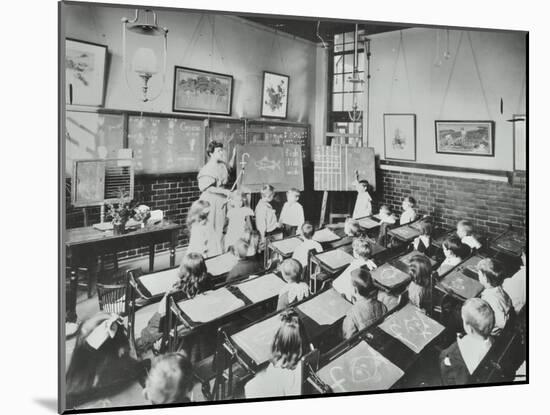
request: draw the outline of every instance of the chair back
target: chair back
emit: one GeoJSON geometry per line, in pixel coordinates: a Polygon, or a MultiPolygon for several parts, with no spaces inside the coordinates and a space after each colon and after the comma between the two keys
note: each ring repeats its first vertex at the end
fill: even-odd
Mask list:
{"type": "Polygon", "coordinates": [[[168,352],[175,352],[181,350],[184,346],[185,339],[192,333],[191,328],[184,316],[182,311],[178,306],[173,294],[168,294],[166,300],[166,305],[165,322],[163,332],[163,340],[161,349],[161,353],[168,352]]]}
{"type": "Polygon", "coordinates": [[[99,307],[101,311],[105,311],[111,313],[115,313],[123,316],[127,315],[129,298],[127,294],[127,282],[116,284],[103,284],[99,283],[96,285],[99,303],[99,307]]]}

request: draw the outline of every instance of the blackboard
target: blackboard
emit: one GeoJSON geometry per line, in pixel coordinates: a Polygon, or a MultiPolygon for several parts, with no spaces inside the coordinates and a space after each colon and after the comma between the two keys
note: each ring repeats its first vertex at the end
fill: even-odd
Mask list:
{"type": "Polygon", "coordinates": [[[387,333],[408,347],[417,354],[444,330],[444,327],[436,321],[427,316],[419,309],[411,304],[408,304],[400,310],[389,316],[379,327],[387,333]]]}
{"type": "Polygon", "coordinates": [[[65,172],[68,177],[73,177],[73,160],[108,158],[116,158],[118,149],[123,148],[123,116],[114,114],[103,114],[92,112],[66,111],[66,155],[65,172]]]}
{"type": "Polygon", "coordinates": [[[245,143],[244,128],[244,124],[242,121],[234,122],[229,122],[214,120],[212,120],[208,131],[208,142],[213,141],[217,141],[223,143],[226,157],[226,162],[229,162],[236,145],[245,143]]]}
{"type": "Polygon", "coordinates": [[[286,144],[292,144],[299,145],[301,149],[303,165],[309,165],[310,158],[309,155],[309,145],[310,141],[309,136],[309,126],[281,125],[261,123],[250,123],[247,130],[247,143],[264,143],[281,145],[286,144]]]}
{"type": "Polygon", "coordinates": [[[360,147],[337,145],[331,146],[316,146],[314,154],[314,190],[327,191],[349,191],[356,190],[353,183],[356,179],[356,171],[358,172],[360,180],[366,179],[373,188],[376,190],[374,149],[369,147],[360,147]]]}
{"type": "Polygon", "coordinates": [[[404,375],[403,371],[364,341],[360,341],[359,343],[336,358],[320,369],[317,374],[322,381],[331,387],[333,393],[368,391],[389,389],[392,386],[404,375]]]}
{"type": "Polygon", "coordinates": [[[264,184],[271,184],[275,189],[275,191],[286,191],[293,187],[302,190],[304,189],[303,180],[303,171],[301,154],[299,146],[294,145],[245,144],[247,145],[237,145],[237,167],[242,160],[247,161],[242,179],[239,185],[241,190],[245,192],[259,192],[261,188],[264,184]]]}
{"type": "Polygon", "coordinates": [[[194,172],[198,171],[204,164],[205,145],[204,125],[202,120],[146,116],[130,116],[128,120],[128,147],[133,150],[134,164],[136,174],[156,174],[194,172]]]}

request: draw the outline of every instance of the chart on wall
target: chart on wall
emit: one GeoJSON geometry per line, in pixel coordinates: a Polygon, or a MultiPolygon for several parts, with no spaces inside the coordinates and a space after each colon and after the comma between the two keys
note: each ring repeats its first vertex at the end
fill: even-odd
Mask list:
{"type": "Polygon", "coordinates": [[[204,163],[204,126],[202,120],[143,116],[130,116],[128,122],[128,145],[133,151],[135,170],[136,174],[156,174],[194,172],[199,170],[204,163]]]}
{"type": "Polygon", "coordinates": [[[73,160],[109,158],[115,158],[117,155],[117,151],[123,147],[123,116],[114,114],[102,114],[94,112],[66,111],[66,139],[65,143],[66,155],[66,162],[65,171],[67,176],[72,176],[73,172],[73,160]]]}
{"type": "Polygon", "coordinates": [[[314,154],[314,190],[327,191],[350,191],[355,190],[354,183],[357,173],[360,180],[366,179],[373,188],[376,189],[374,149],[369,147],[360,147],[340,145],[334,145],[332,146],[316,146],[314,154]]]}
{"type": "Polygon", "coordinates": [[[239,163],[245,163],[245,167],[240,184],[240,188],[245,192],[258,192],[264,184],[270,184],[275,187],[276,191],[285,191],[293,187],[303,191],[303,172],[301,152],[299,145],[246,144],[237,146],[237,168],[242,165],[239,163]]]}

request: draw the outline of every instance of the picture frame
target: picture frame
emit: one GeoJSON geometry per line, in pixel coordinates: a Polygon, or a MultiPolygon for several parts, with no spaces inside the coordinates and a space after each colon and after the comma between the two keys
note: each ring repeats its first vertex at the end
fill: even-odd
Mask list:
{"type": "Polygon", "coordinates": [[[104,105],[105,88],[105,76],[107,56],[107,46],[99,44],[70,38],[66,38],[65,43],[65,95],[67,105],[97,106],[99,107],[104,105]]]}
{"type": "Polygon", "coordinates": [[[172,108],[174,112],[196,113],[205,114],[230,116],[232,112],[232,105],[233,87],[234,79],[232,75],[202,70],[179,66],[175,66],[174,71],[174,82],[172,108]]]}
{"type": "Polygon", "coordinates": [[[513,132],[514,154],[514,171],[526,171],[527,149],[528,151],[526,130],[527,124],[527,118],[525,114],[513,114],[513,132]]]}
{"type": "Polygon", "coordinates": [[[270,118],[286,119],[287,116],[288,104],[289,82],[290,78],[288,75],[279,74],[267,71],[263,71],[261,109],[261,117],[270,118]]]}
{"type": "Polygon", "coordinates": [[[389,159],[411,161],[416,161],[416,114],[410,113],[386,113],[383,115],[384,127],[384,158],[389,159]]]}
{"type": "Polygon", "coordinates": [[[448,120],[435,120],[435,137],[436,153],[443,154],[494,157],[495,153],[495,141],[494,137],[495,127],[494,121],[486,121],[472,120],[468,121],[448,120]]]}

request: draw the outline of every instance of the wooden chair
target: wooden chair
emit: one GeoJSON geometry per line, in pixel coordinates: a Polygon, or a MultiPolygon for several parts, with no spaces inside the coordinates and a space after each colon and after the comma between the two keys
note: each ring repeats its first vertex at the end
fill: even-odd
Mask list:
{"type": "Polygon", "coordinates": [[[128,307],[127,282],[116,284],[105,284],[97,283],[97,290],[100,310],[121,315],[123,316],[127,315],[128,307]]]}

